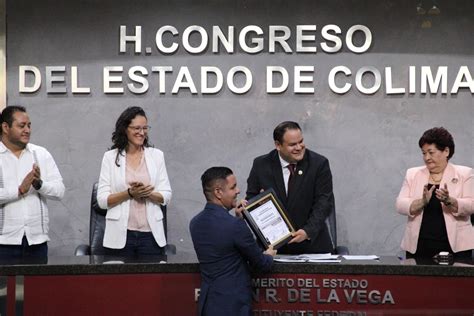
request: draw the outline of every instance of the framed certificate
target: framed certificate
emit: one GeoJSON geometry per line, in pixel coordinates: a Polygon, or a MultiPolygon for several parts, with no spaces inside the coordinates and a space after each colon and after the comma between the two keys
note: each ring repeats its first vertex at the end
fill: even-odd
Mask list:
{"type": "Polygon", "coordinates": [[[269,189],[252,198],[244,209],[243,214],[245,219],[261,244],[266,248],[271,244],[275,250],[284,245],[292,238],[292,234],[294,231],[293,225],[286,214],[282,204],[278,199],[273,189],[269,189]]]}

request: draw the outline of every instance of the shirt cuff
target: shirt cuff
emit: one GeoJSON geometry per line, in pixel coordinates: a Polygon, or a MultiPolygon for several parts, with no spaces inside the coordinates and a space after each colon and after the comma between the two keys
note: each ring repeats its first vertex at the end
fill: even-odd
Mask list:
{"type": "MultiPolygon", "coordinates": [[[[15,188],[13,187],[6,188],[4,189],[5,195],[5,200],[13,200],[17,199],[22,196],[19,196],[19,186],[15,188]]],[[[24,192],[24,194],[22,195],[24,195],[28,192],[24,192]]]]}
{"type": "Polygon", "coordinates": [[[163,203],[161,203],[161,205],[166,206],[169,202],[171,198],[171,193],[167,191],[158,191],[158,193],[160,193],[163,197],[163,203]]]}

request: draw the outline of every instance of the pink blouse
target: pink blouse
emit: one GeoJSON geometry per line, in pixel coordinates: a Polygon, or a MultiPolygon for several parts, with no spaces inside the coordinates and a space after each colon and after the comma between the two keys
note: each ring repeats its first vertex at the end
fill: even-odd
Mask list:
{"type": "MultiPolygon", "coordinates": [[[[145,199],[130,199],[130,206],[128,224],[127,228],[130,230],[145,232],[151,232],[151,229],[148,223],[147,218],[146,202],[145,199]]],[[[140,182],[146,185],[150,185],[150,178],[148,170],[146,164],[144,154],[140,161],[140,163],[137,169],[134,169],[127,164],[126,169],[126,183],[136,182],[140,182]]]]}

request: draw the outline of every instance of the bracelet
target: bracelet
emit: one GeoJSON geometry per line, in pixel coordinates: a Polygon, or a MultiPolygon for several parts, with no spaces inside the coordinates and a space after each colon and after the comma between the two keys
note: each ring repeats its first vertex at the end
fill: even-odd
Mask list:
{"type": "Polygon", "coordinates": [[[130,191],[130,187],[129,189],[128,187],[127,192],[130,198],[134,198],[130,191]]]}

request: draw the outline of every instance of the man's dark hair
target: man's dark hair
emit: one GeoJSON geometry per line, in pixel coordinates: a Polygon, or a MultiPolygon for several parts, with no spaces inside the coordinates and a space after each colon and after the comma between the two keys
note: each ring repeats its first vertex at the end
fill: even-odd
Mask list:
{"type": "Polygon", "coordinates": [[[7,106],[2,112],[0,116],[0,124],[3,124],[1,123],[6,122],[10,128],[11,127],[12,127],[14,113],[18,112],[22,112],[26,113],[26,108],[22,106],[16,105],[9,105],[11,106],[7,106]]]}
{"type": "Polygon", "coordinates": [[[281,144],[283,143],[283,137],[286,131],[291,129],[292,130],[301,130],[301,129],[298,123],[291,121],[286,121],[281,123],[276,126],[273,132],[273,137],[274,141],[276,141],[281,144]]]}
{"type": "Polygon", "coordinates": [[[449,154],[447,158],[449,160],[454,154],[455,150],[455,146],[454,141],[452,136],[445,128],[441,127],[434,127],[424,132],[419,141],[419,146],[421,149],[423,145],[428,144],[434,144],[438,150],[443,151],[447,146],[449,149],[449,154]]]}
{"type": "Polygon", "coordinates": [[[211,193],[215,187],[217,181],[226,181],[228,176],[232,175],[233,173],[231,169],[227,167],[211,167],[204,172],[201,177],[202,186],[203,192],[205,196],[207,201],[211,201],[212,197],[211,193]]]}

